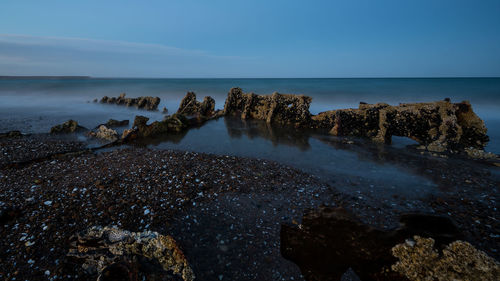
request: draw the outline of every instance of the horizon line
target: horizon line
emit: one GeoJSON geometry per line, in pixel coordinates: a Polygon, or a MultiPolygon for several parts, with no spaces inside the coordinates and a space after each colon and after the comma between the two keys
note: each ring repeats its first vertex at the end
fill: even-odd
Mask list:
{"type": "Polygon", "coordinates": [[[131,76],[102,76],[80,75],[0,75],[0,79],[11,78],[48,78],[65,79],[187,79],[251,79],[477,79],[486,78],[484,79],[500,78],[500,76],[370,76],[362,77],[364,76],[354,77],[143,77],[139,76],[135,77],[131,76]]]}

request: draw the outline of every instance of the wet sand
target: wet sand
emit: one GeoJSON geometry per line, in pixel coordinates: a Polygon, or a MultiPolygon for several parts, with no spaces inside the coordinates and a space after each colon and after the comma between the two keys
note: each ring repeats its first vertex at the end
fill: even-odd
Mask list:
{"type": "MultiPolygon", "coordinates": [[[[450,217],[473,245],[498,259],[500,225],[498,221],[498,173],[490,172],[490,167],[471,161],[455,162],[432,158],[423,166],[418,166],[421,158],[406,156],[408,169],[423,169],[434,180],[441,179],[440,193],[421,200],[408,200],[403,196],[394,195],[390,202],[379,200],[378,194],[357,187],[377,184],[339,175],[336,181],[322,179],[293,168],[268,160],[170,150],[157,150],[138,147],[118,148],[107,152],[55,155],[60,152],[77,151],[88,145],[77,140],[54,138],[42,135],[0,140],[1,157],[0,166],[0,205],[1,209],[0,278],[8,280],[30,280],[63,279],[92,280],[75,261],[66,258],[71,236],[92,226],[116,225],[121,228],[132,231],[150,230],[172,235],[179,243],[199,280],[302,280],[299,268],[280,254],[280,227],[282,223],[299,224],[305,209],[318,207],[322,204],[346,209],[368,224],[381,228],[391,228],[397,224],[397,215],[408,210],[399,206],[412,204],[411,209],[450,217]],[[10,165],[21,161],[23,165],[10,165]]],[[[386,155],[383,161],[402,161],[386,155]]]]}

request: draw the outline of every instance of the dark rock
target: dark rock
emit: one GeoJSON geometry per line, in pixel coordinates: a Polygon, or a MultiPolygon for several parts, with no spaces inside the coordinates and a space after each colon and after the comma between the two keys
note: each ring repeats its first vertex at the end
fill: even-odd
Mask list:
{"type": "Polygon", "coordinates": [[[103,125],[110,128],[113,127],[123,127],[129,125],[129,120],[124,120],[120,121],[113,119],[109,119],[105,124],[101,124],[103,125]]]}
{"type": "Polygon", "coordinates": [[[168,110],[165,106],[162,111],[163,114],[167,114],[168,112],[168,110]]]}
{"type": "Polygon", "coordinates": [[[72,120],[68,120],[62,124],[52,127],[50,131],[51,134],[60,134],[73,133],[80,132],[88,130],[87,129],[79,125],[77,121],[72,120]]]}
{"type": "Polygon", "coordinates": [[[296,126],[308,126],[311,121],[311,115],[309,112],[309,106],[312,99],[309,97],[301,95],[281,94],[274,92],[271,96],[261,95],[257,95],[253,93],[243,93],[240,88],[233,88],[229,91],[224,108],[224,115],[238,116],[242,119],[257,119],[264,120],[269,123],[274,123],[291,125],[296,126]]]}
{"type": "Polygon", "coordinates": [[[107,103],[109,98],[108,96],[105,96],[101,98],[100,103],[107,103]]]}
{"type": "MultiPolygon", "coordinates": [[[[156,121],[147,126],[149,118],[142,116],[136,116],[133,124],[132,128],[136,130],[137,137],[141,138],[158,136],[163,134],[172,133],[177,133],[182,131],[188,128],[189,122],[187,118],[182,115],[176,114],[167,117],[162,121],[156,121]]],[[[131,131],[127,131],[127,134],[131,133],[131,131]]]]}
{"type": "Polygon", "coordinates": [[[189,116],[194,115],[199,115],[207,117],[210,117],[214,115],[215,101],[214,99],[208,96],[204,98],[203,102],[198,102],[196,99],[196,94],[193,92],[188,92],[184,98],[181,101],[177,114],[181,114],[189,116]]]}
{"type": "Polygon", "coordinates": [[[0,138],[19,138],[23,136],[23,135],[20,131],[14,130],[12,131],[11,131],[4,133],[0,133],[0,138]]]}
{"type": "Polygon", "coordinates": [[[322,207],[317,210],[304,213],[301,227],[282,225],[281,230],[281,252],[283,256],[297,264],[306,280],[339,280],[346,271],[350,268],[359,275],[361,280],[403,280],[399,274],[390,270],[390,266],[397,260],[391,255],[391,248],[395,245],[414,235],[422,235],[434,237],[439,244],[448,243],[462,237],[455,226],[449,219],[436,216],[411,214],[402,216],[400,220],[401,224],[400,228],[389,230],[381,230],[362,223],[350,214],[341,209],[322,207]]]}
{"type": "Polygon", "coordinates": [[[109,97],[105,96],[101,99],[100,103],[107,103],[111,104],[124,105],[128,107],[134,106],[140,109],[152,110],[156,110],[160,102],[160,97],[155,97],[147,96],[135,98],[125,98],[126,94],[122,93],[117,97],[109,97]]]}

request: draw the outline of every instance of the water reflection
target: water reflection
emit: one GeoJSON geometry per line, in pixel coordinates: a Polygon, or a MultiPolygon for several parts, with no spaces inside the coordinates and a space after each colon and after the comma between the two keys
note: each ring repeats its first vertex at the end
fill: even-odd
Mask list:
{"type": "Polygon", "coordinates": [[[243,120],[236,118],[223,118],[207,122],[204,126],[178,134],[173,134],[150,140],[142,144],[157,148],[174,149],[268,159],[284,163],[316,175],[344,192],[353,193],[368,193],[379,199],[394,196],[409,198],[419,198],[442,191],[453,191],[467,182],[473,181],[479,184],[486,184],[492,175],[491,168],[473,161],[456,158],[446,159],[428,155],[422,155],[411,142],[397,141],[392,145],[377,144],[365,139],[335,137],[325,133],[300,130],[292,128],[272,125],[260,120],[243,120]]]}
{"type": "Polygon", "coordinates": [[[234,138],[240,138],[244,135],[251,140],[258,138],[269,140],[274,146],[283,145],[295,147],[302,151],[310,149],[309,139],[311,135],[303,130],[294,129],[296,128],[274,126],[261,120],[244,120],[237,118],[226,117],[224,120],[229,137],[234,138]]]}

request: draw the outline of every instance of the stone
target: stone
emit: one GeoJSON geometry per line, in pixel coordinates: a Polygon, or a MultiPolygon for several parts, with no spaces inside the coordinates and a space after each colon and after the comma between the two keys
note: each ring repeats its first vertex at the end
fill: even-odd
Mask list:
{"type": "Polygon", "coordinates": [[[123,120],[121,121],[113,119],[109,119],[105,124],[101,124],[109,128],[114,127],[121,127],[128,126],[129,124],[129,120],[123,120]]]}
{"type": "Polygon", "coordinates": [[[105,140],[111,141],[115,141],[119,139],[119,137],[118,133],[114,130],[109,128],[104,125],[100,125],[96,131],[94,132],[90,132],[89,134],[90,136],[105,140]]]}
{"type": "Polygon", "coordinates": [[[18,138],[23,137],[23,135],[20,131],[16,130],[15,130],[4,133],[0,133],[0,139],[3,138],[18,138]]]}
{"type": "Polygon", "coordinates": [[[50,133],[53,134],[61,134],[74,133],[83,131],[87,130],[87,129],[81,126],[79,126],[77,121],[71,120],[69,120],[59,125],[57,125],[51,128],[50,133]]]}
{"type": "Polygon", "coordinates": [[[429,215],[409,214],[400,216],[400,227],[393,229],[385,230],[376,228],[363,223],[351,214],[340,208],[321,207],[314,210],[310,210],[304,214],[301,225],[297,226],[282,223],[280,235],[281,253],[283,257],[292,261],[297,264],[306,280],[340,280],[343,274],[351,268],[363,280],[400,280],[401,274],[391,270],[391,265],[397,261],[391,254],[391,248],[395,245],[414,235],[424,235],[434,237],[440,244],[447,243],[462,238],[454,224],[447,218],[429,215]]]}
{"type": "Polygon", "coordinates": [[[440,254],[434,247],[435,239],[414,236],[412,240],[408,240],[404,243],[399,244],[392,248],[392,254],[400,260],[391,266],[393,270],[400,273],[410,280],[436,280],[441,281],[464,280],[476,280],[493,281],[500,280],[500,266],[498,262],[483,252],[473,247],[470,243],[463,241],[455,241],[446,246],[440,254]]]}
{"type": "Polygon", "coordinates": [[[163,121],[156,121],[148,125],[149,118],[142,116],[136,116],[133,124],[132,129],[136,129],[135,133],[139,138],[159,136],[160,135],[170,133],[178,133],[188,128],[189,122],[187,118],[182,115],[174,114],[175,115],[167,116],[163,121]]]}
{"type": "Polygon", "coordinates": [[[182,251],[177,244],[173,237],[149,231],[139,232],[132,232],[114,227],[104,227],[94,226],[84,232],[73,236],[70,240],[70,249],[67,256],[79,262],[88,274],[98,275],[97,280],[154,280],[173,280],[171,273],[185,281],[195,281],[195,275],[182,251]]]}
{"type": "Polygon", "coordinates": [[[134,106],[140,109],[152,110],[156,110],[160,102],[160,97],[143,96],[136,98],[126,98],[126,94],[122,93],[117,97],[111,97],[104,96],[100,101],[100,103],[106,103],[111,104],[124,105],[128,107],[134,106]]]}
{"type": "Polygon", "coordinates": [[[343,109],[324,112],[312,117],[313,126],[330,129],[330,134],[337,136],[347,136],[366,137],[378,142],[390,144],[392,135],[397,136],[407,137],[416,141],[430,151],[435,152],[453,151],[457,150],[462,151],[466,148],[470,147],[483,150],[489,140],[484,122],[474,113],[469,102],[453,103],[449,101],[437,101],[439,102],[401,104],[397,106],[392,106],[384,103],[372,104],[360,104],[358,109],[343,109]]]}
{"type": "Polygon", "coordinates": [[[195,92],[188,92],[184,98],[181,101],[177,114],[181,114],[189,116],[195,115],[199,115],[207,117],[210,117],[214,115],[215,101],[212,97],[206,96],[202,102],[197,101],[195,92]]]}
{"type": "Polygon", "coordinates": [[[242,88],[232,88],[229,92],[224,107],[224,116],[240,116],[241,119],[255,119],[264,120],[269,123],[277,123],[281,125],[290,125],[298,127],[308,126],[311,122],[311,115],[309,111],[309,106],[312,99],[303,95],[281,94],[276,92],[269,96],[263,95],[257,95],[253,93],[243,93],[242,88]]]}

